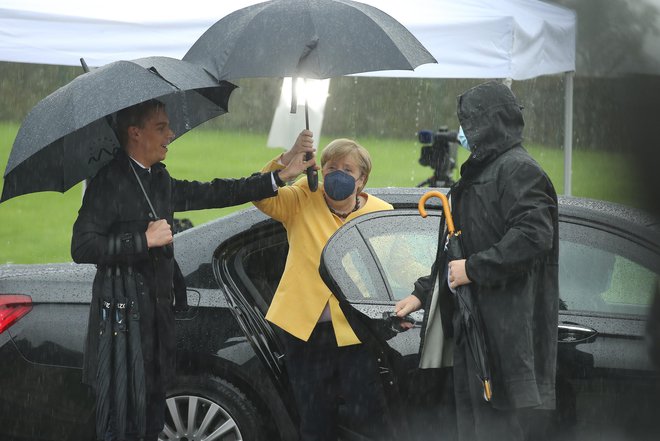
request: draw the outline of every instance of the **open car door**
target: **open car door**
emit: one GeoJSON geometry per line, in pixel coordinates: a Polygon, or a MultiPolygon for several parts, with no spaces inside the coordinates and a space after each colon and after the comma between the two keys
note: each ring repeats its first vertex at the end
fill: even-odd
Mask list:
{"type": "Polygon", "coordinates": [[[380,369],[381,378],[389,400],[392,420],[399,423],[398,431],[414,431],[416,439],[431,439],[442,431],[432,423],[437,421],[435,409],[442,394],[439,389],[442,379],[440,370],[420,370],[418,351],[423,311],[410,314],[417,324],[411,329],[402,333],[392,318],[395,303],[410,294],[418,278],[429,274],[436,255],[440,215],[437,210],[424,219],[412,208],[366,214],[350,221],[335,233],[328,242],[321,257],[320,272],[325,282],[334,293],[362,341],[376,354],[380,369]]]}

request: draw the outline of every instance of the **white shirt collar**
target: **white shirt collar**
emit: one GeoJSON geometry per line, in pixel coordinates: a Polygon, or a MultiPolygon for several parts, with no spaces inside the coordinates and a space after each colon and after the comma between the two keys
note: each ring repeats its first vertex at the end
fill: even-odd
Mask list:
{"type": "Polygon", "coordinates": [[[138,161],[131,156],[129,156],[131,160],[132,160],[143,169],[148,171],[149,172],[151,171],[150,167],[146,167],[138,161]]]}

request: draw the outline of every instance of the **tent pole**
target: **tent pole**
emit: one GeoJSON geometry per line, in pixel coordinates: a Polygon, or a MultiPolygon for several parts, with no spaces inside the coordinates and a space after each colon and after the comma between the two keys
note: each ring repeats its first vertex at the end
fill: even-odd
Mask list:
{"type": "Polygon", "coordinates": [[[564,195],[571,196],[572,194],[572,152],[573,130],[573,89],[574,71],[564,73],[565,81],[564,119],[564,195]]]}

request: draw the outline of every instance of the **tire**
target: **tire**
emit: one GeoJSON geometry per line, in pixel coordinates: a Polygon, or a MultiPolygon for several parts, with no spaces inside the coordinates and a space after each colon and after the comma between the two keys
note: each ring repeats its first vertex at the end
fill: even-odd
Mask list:
{"type": "Polygon", "coordinates": [[[177,377],[175,385],[168,392],[165,420],[165,427],[158,437],[159,441],[171,441],[175,440],[202,441],[209,439],[220,441],[258,441],[265,440],[263,422],[263,418],[259,418],[256,408],[236,386],[221,378],[205,375],[197,377],[186,376],[177,377]],[[189,428],[189,416],[193,417],[189,428]]]}

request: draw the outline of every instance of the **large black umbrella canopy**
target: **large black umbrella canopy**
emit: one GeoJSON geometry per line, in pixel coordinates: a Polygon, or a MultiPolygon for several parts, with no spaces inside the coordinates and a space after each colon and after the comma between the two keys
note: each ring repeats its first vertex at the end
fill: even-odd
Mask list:
{"type": "MultiPolygon", "coordinates": [[[[483,389],[483,397],[485,401],[490,401],[492,397],[491,377],[485,333],[481,316],[478,306],[474,300],[469,284],[456,287],[454,294],[455,304],[458,312],[454,317],[454,339],[457,346],[466,346],[479,380],[483,389]]],[[[438,191],[434,190],[426,193],[421,197],[417,207],[422,217],[428,216],[423,204],[431,197],[437,197],[441,199],[447,226],[447,239],[445,243],[438,243],[444,246],[447,262],[465,258],[462,243],[462,232],[455,228],[446,196],[438,191]]]]}
{"type": "Polygon", "coordinates": [[[173,131],[177,137],[206,121],[227,112],[230,94],[236,86],[230,83],[218,81],[197,65],[167,57],[148,57],[129,61],[117,61],[80,75],[42,100],[28,113],[19,130],[11,150],[4,176],[5,182],[0,202],[24,194],[48,190],[63,192],[85,179],[91,177],[112,158],[119,147],[119,143],[110,124],[116,111],[155,97],[165,103],[173,131]]]}
{"type": "Polygon", "coordinates": [[[349,0],[273,0],[242,8],[221,19],[209,28],[193,45],[182,59],[202,65],[218,79],[230,79],[250,77],[298,77],[321,79],[357,73],[385,70],[412,70],[421,64],[437,62],[434,58],[406,28],[391,16],[372,6],[349,0]]]}
{"type": "MultiPolygon", "coordinates": [[[[240,9],[224,17],[214,24],[194,43],[183,59],[200,65],[220,80],[253,77],[294,77],[320,79],[357,73],[387,70],[412,70],[421,64],[437,62],[434,58],[406,28],[392,17],[375,7],[349,0],[273,0],[240,9]]],[[[310,188],[314,192],[317,187],[317,175],[311,166],[307,171],[310,188]]],[[[294,86],[291,107],[293,113],[297,107],[294,86]]],[[[309,128],[307,101],[305,101],[305,127],[309,128]]]]}

